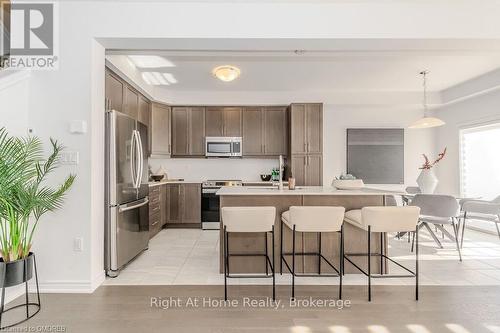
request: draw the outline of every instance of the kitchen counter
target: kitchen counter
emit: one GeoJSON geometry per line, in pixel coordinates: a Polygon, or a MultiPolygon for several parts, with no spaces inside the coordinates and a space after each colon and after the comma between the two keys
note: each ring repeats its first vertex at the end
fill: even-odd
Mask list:
{"type": "Polygon", "coordinates": [[[162,185],[171,184],[201,184],[202,182],[203,181],[189,180],[163,180],[156,182],[152,181],[148,183],[149,187],[153,187],[162,185]]]}
{"type": "Polygon", "coordinates": [[[246,195],[253,196],[284,195],[288,196],[293,195],[328,195],[343,196],[372,195],[376,196],[391,195],[401,195],[405,192],[384,190],[371,188],[365,188],[357,190],[338,190],[329,186],[304,186],[298,187],[294,190],[289,190],[286,186],[283,190],[279,190],[276,186],[272,188],[260,186],[245,186],[241,187],[222,187],[216,194],[220,196],[233,196],[246,195]]]}

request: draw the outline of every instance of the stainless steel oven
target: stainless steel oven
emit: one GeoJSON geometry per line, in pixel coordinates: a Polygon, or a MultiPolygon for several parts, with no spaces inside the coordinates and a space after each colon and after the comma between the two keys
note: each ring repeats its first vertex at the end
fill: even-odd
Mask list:
{"type": "Polygon", "coordinates": [[[206,146],[205,155],[208,157],[242,157],[242,137],[206,137],[206,146]]]}
{"type": "Polygon", "coordinates": [[[208,180],[202,183],[202,229],[207,230],[216,230],[220,229],[220,200],[216,193],[221,187],[226,186],[242,186],[242,180],[208,180]]]}

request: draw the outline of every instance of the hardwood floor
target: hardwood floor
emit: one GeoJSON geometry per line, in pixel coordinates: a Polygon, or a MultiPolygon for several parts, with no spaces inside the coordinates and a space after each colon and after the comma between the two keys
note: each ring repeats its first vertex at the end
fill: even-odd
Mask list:
{"type": "MultiPolygon", "coordinates": [[[[243,305],[243,296],[255,300],[265,300],[270,294],[270,286],[244,285],[230,286],[229,293],[230,299],[239,302],[238,306],[221,308],[188,306],[187,299],[211,300],[215,303],[223,301],[223,286],[102,286],[92,294],[42,294],[42,309],[38,316],[10,331],[17,332],[40,331],[42,325],[54,325],[63,329],[58,332],[132,332],[136,333],[159,332],[193,333],[198,332],[221,333],[244,332],[269,332],[306,333],[317,332],[340,333],[368,332],[387,333],[401,332],[418,333],[459,333],[500,332],[500,286],[422,286],[421,291],[421,300],[417,302],[413,300],[413,288],[408,286],[375,286],[372,303],[366,302],[366,288],[362,286],[346,286],[344,299],[353,302],[349,307],[315,307],[309,306],[289,307],[288,286],[278,286],[277,296],[284,304],[283,308],[253,308],[243,305]],[[168,299],[181,299],[178,304],[170,303],[170,308],[157,307],[153,298],[157,299],[156,304],[161,304],[157,298],[168,299]]],[[[336,286],[297,286],[297,299],[336,299],[336,286]]],[[[4,320],[8,321],[13,318],[4,316],[4,320]]]]}

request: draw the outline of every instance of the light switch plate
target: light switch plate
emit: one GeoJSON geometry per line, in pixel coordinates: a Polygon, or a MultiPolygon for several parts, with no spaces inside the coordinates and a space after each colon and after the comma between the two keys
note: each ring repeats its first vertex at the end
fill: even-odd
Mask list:
{"type": "Polygon", "coordinates": [[[62,152],[60,156],[60,163],[64,165],[78,165],[79,163],[79,153],[76,151],[65,151],[67,152],[62,152]]]}
{"type": "Polygon", "coordinates": [[[86,121],[76,120],[70,122],[69,129],[70,133],[75,134],[83,134],[87,132],[87,125],[86,121]]]}

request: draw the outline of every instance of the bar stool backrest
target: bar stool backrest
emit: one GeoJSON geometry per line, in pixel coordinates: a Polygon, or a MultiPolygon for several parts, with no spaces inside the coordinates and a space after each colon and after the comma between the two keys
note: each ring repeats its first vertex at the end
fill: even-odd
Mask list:
{"type": "Polygon", "coordinates": [[[295,230],[301,232],[333,232],[340,231],[344,219],[345,207],[315,206],[290,206],[290,223],[295,226],[295,230]]]}
{"type": "Polygon", "coordinates": [[[373,232],[394,232],[415,231],[419,220],[420,208],[414,206],[394,207],[376,206],[374,207],[364,207],[361,211],[363,224],[370,226],[370,230],[373,232]]]}
{"type": "Polygon", "coordinates": [[[411,206],[415,206],[420,207],[421,211],[421,215],[437,217],[444,218],[452,218],[457,216],[459,212],[460,207],[458,202],[455,197],[448,195],[424,194],[417,194],[410,203],[411,206]]]}
{"type": "Polygon", "coordinates": [[[263,206],[261,207],[223,207],[221,211],[222,223],[226,228],[226,232],[268,232],[272,231],[276,216],[276,207],[271,207],[263,206]]]}

